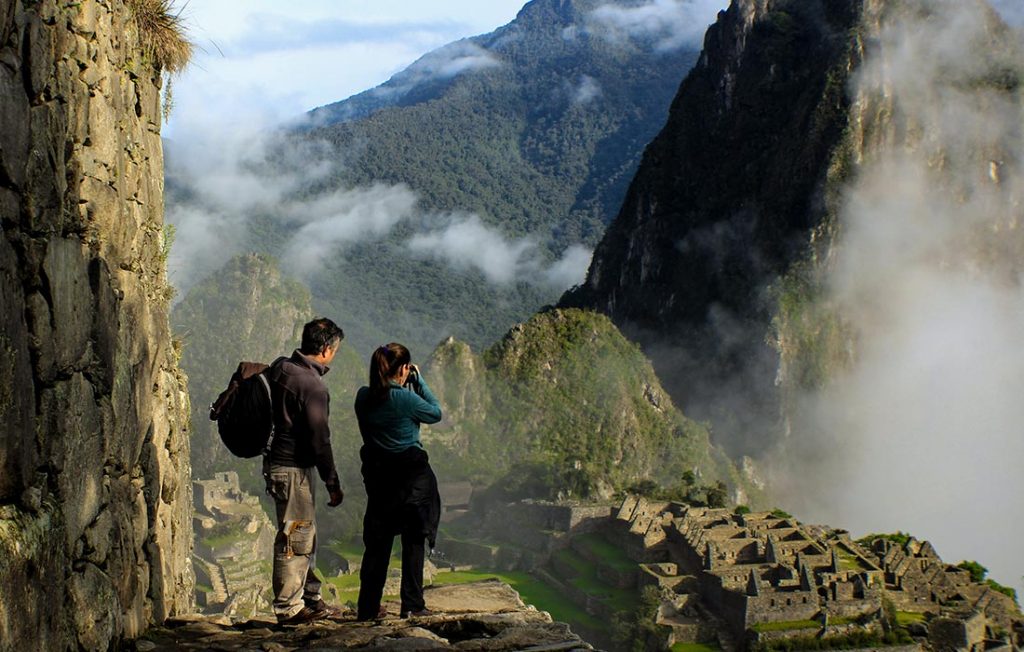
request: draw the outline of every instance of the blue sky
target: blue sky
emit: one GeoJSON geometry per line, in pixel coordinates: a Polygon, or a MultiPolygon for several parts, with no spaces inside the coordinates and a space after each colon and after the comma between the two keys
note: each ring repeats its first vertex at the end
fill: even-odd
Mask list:
{"type": "MultiPolygon", "coordinates": [[[[321,105],[336,101],[380,84],[425,53],[460,38],[489,32],[513,19],[526,0],[435,0],[429,3],[413,0],[307,0],[285,3],[275,0],[175,0],[197,49],[193,64],[172,83],[175,108],[163,132],[173,139],[177,130],[202,131],[218,125],[259,128],[269,123],[277,123],[321,105]]],[[[1024,26],[1024,0],[991,0],[992,4],[1016,27],[1024,26]]],[[[699,4],[725,8],[728,0],[695,0],[699,4]]],[[[675,0],[651,0],[654,8],[672,5],[675,0]]]]}
{"type": "Polygon", "coordinates": [[[526,0],[435,0],[429,3],[406,0],[307,0],[289,3],[266,0],[178,0],[188,33],[198,48],[192,65],[172,83],[174,108],[163,134],[173,138],[176,130],[192,128],[195,122],[253,126],[283,120],[320,105],[336,101],[378,85],[428,51],[457,39],[488,32],[512,20],[526,0]]]}

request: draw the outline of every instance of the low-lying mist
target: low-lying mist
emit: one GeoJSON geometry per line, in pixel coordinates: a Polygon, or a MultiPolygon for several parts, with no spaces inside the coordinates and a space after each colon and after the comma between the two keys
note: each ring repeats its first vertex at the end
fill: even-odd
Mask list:
{"type": "Polygon", "coordinates": [[[318,192],[315,188],[343,175],[346,164],[329,145],[289,134],[276,125],[248,121],[245,129],[195,123],[179,129],[175,139],[166,143],[169,195],[166,220],[176,229],[168,264],[171,281],[181,293],[215,271],[232,256],[254,247],[253,234],[261,222],[269,222],[276,233],[269,244],[287,272],[307,280],[331,258],[345,255],[345,245],[395,236],[409,257],[431,258],[447,263],[454,270],[477,270],[498,289],[512,282],[525,282],[559,291],[583,280],[592,250],[581,245],[569,246],[558,259],[548,259],[539,238],[512,238],[474,214],[425,211],[419,207],[419,194],[404,184],[377,183],[318,192]],[[404,226],[404,234],[396,235],[397,227],[404,226]]]}
{"type": "Polygon", "coordinates": [[[825,389],[800,396],[791,434],[771,469],[780,504],[791,506],[800,518],[849,528],[854,535],[901,530],[931,541],[946,562],[975,558],[989,568],[992,579],[1022,588],[1024,560],[1019,554],[1024,528],[1024,334],[1024,239],[1021,232],[1024,150],[1021,84],[1024,74],[1020,33],[1001,27],[985,3],[936,0],[888,20],[856,78],[853,135],[857,173],[844,198],[838,243],[827,279],[828,300],[846,321],[854,363],[825,389]]]}

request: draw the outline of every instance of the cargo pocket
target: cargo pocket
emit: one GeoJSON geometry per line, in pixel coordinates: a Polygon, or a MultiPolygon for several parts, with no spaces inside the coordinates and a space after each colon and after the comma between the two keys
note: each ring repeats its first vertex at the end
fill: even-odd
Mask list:
{"type": "Polygon", "coordinates": [[[315,540],[316,530],[314,522],[301,520],[292,522],[291,530],[288,538],[289,546],[293,554],[302,555],[308,555],[313,553],[315,546],[315,540]]]}

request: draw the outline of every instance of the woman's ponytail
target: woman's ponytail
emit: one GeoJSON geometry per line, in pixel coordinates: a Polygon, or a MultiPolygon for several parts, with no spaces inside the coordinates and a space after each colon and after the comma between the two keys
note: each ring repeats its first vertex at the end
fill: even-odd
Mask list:
{"type": "Polygon", "coordinates": [[[395,376],[402,365],[407,364],[411,361],[411,356],[407,348],[397,343],[391,343],[376,348],[371,355],[369,374],[369,384],[371,399],[375,404],[388,400],[390,392],[389,379],[395,376]]]}

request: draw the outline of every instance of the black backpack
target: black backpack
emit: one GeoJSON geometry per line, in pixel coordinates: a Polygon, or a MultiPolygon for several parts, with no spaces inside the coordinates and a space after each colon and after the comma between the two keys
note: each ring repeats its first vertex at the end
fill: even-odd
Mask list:
{"type": "Polygon", "coordinates": [[[251,458],[268,452],[274,437],[272,402],[267,372],[271,368],[264,363],[241,362],[231,378],[228,386],[210,407],[210,419],[216,421],[221,439],[232,454],[244,458],[251,458]]]}

